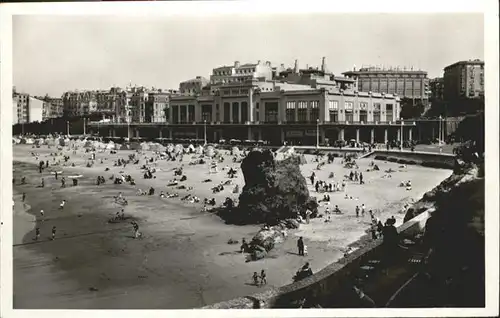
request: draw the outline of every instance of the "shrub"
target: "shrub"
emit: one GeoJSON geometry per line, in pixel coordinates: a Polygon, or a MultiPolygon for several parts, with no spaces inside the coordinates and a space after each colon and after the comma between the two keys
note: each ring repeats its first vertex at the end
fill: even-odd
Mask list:
{"type": "Polygon", "coordinates": [[[387,156],[377,155],[373,158],[376,160],[380,160],[384,161],[387,160],[387,157],[385,157],[387,156]]]}
{"type": "Polygon", "coordinates": [[[388,156],[387,161],[392,162],[398,162],[398,159],[394,157],[389,157],[388,156]]]}

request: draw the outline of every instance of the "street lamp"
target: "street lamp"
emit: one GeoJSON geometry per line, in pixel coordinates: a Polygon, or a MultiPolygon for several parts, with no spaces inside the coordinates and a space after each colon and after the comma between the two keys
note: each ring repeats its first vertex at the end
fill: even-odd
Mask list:
{"type": "Polygon", "coordinates": [[[86,119],[87,118],[83,117],[83,134],[85,137],[86,133],[86,119]]]}
{"type": "Polygon", "coordinates": [[[67,127],[67,136],[69,137],[70,134],[69,121],[66,121],[67,127]]]}
{"type": "Polygon", "coordinates": [[[439,134],[438,143],[441,147],[441,139],[442,135],[441,128],[442,117],[440,114],[439,119],[439,134]]]}
{"type": "Polygon", "coordinates": [[[319,119],[317,119],[316,132],[316,148],[319,148],[319,119]]]}
{"type": "Polygon", "coordinates": [[[403,130],[403,118],[400,118],[400,151],[403,151],[403,135],[404,137],[403,130]]]}
{"type": "Polygon", "coordinates": [[[207,143],[207,139],[206,124],[206,118],[204,121],[204,145],[205,147],[207,143]]]}

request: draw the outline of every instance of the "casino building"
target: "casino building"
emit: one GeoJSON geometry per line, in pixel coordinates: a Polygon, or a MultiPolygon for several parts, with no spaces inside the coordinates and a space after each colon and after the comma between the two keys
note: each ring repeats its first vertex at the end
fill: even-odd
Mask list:
{"type": "MultiPolygon", "coordinates": [[[[311,68],[299,70],[297,60],[294,69],[281,72],[279,79],[262,81],[255,79],[207,85],[198,96],[189,95],[171,96],[165,109],[165,122],[143,123],[108,123],[100,125],[100,132],[115,137],[167,138],[172,140],[195,139],[216,142],[222,139],[250,140],[255,141],[262,140],[279,146],[285,142],[296,145],[316,145],[317,141],[322,145],[331,144],[338,140],[382,143],[391,140],[400,140],[402,128],[404,140],[411,140],[415,122],[399,122],[400,100],[398,96],[391,94],[368,92],[358,92],[352,84],[352,80],[335,76],[327,71],[324,59],[321,69],[311,68]]],[[[95,128],[96,123],[92,123],[90,128],[95,128]]]]}

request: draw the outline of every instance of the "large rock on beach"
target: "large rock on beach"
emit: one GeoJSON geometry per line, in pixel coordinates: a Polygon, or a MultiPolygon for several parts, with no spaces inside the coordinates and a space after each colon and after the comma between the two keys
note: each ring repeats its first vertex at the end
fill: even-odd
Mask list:
{"type": "Polygon", "coordinates": [[[245,181],[245,185],[239,198],[239,206],[229,216],[232,220],[226,220],[233,223],[242,224],[253,224],[266,223],[270,225],[278,224],[280,220],[291,219],[295,219],[300,215],[304,216],[306,211],[310,205],[310,197],[306,181],[301,172],[299,166],[299,160],[296,158],[290,158],[280,161],[275,161],[273,155],[269,150],[264,151],[253,151],[248,154],[242,162],[241,167],[245,181]]]}
{"type": "Polygon", "coordinates": [[[259,231],[253,238],[250,245],[260,246],[264,247],[267,252],[274,248],[278,244],[284,242],[284,237],[281,229],[279,227],[273,228],[268,229],[259,231]]]}

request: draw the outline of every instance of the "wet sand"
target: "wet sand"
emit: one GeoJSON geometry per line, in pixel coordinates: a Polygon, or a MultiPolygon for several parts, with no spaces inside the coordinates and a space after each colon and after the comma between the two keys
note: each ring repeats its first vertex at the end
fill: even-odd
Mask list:
{"type": "MultiPolygon", "coordinates": [[[[16,193],[27,193],[26,207],[16,202],[14,217],[14,308],[115,308],[174,309],[200,307],[208,304],[258,292],[270,287],[288,284],[296,270],[308,260],[315,272],[342,256],[342,250],[365,233],[369,218],[362,220],[354,218],[354,206],[363,199],[368,208],[385,210],[380,216],[394,215],[409,198],[418,198],[449,175],[452,171],[414,167],[393,174],[393,179],[381,179],[384,170],[391,167],[397,171],[397,163],[378,163],[382,171],[365,173],[366,185],[348,185],[348,193],[361,200],[345,200],[342,193],[331,194],[333,202],[348,213],[340,216],[332,216],[333,223],[324,223],[320,218],[291,232],[286,242],[271,252],[270,257],[260,261],[246,263],[244,255],[236,252],[240,246],[226,244],[229,239],[251,238],[258,230],[259,226],[240,226],[226,225],[215,215],[200,212],[201,205],[182,202],[179,198],[161,199],[158,195],[161,190],[173,192],[166,184],[173,177],[172,168],[179,166],[179,162],[158,162],[156,179],[143,180],[139,165],[129,165],[125,168],[113,167],[112,161],[119,157],[126,158],[131,151],[119,151],[117,155],[97,153],[96,166],[87,169],[84,164],[89,154],[67,152],[77,167],[54,167],[54,170],[64,170],[65,175],[82,174],[79,185],[74,187],[67,182],[67,188],[60,188],[60,182],[47,172],[42,174],[45,179],[45,188],[37,188],[41,177],[36,168],[31,146],[14,146],[14,175],[19,181],[21,174],[27,177],[28,185],[15,185],[16,193]],[[122,207],[114,203],[113,197],[121,191],[129,202],[124,212],[138,221],[145,238],[138,240],[133,239],[133,230],[128,221],[117,223],[106,222],[122,207]],[[123,170],[134,177],[138,185],[115,185],[109,180],[99,187],[94,184],[97,175],[109,176],[123,170]],[[258,287],[250,285],[252,272],[267,269],[268,287],[258,287]],[[304,236],[310,254],[305,257],[296,256],[296,235],[304,236]],[[136,196],[137,188],[146,189],[153,185],[156,190],[155,196],[136,196]],[[404,179],[412,179],[414,191],[408,192],[396,185],[404,179]],[[41,229],[41,242],[33,242],[35,225],[41,229]],[[53,224],[58,228],[56,240],[48,240],[53,224]],[[65,209],[57,210],[61,199],[68,200],[65,209]],[[39,213],[40,208],[46,212],[43,221],[39,213]],[[101,157],[107,159],[103,164],[97,163],[101,157]],[[106,166],[111,170],[104,172],[106,166]]],[[[216,184],[227,179],[223,173],[208,175],[208,165],[188,166],[188,156],[184,157],[186,186],[194,186],[193,193],[202,198],[215,196],[219,203],[227,196],[238,197],[232,193],[233,186],[226,187],[223,193],[213,195],[209,188],[214,185],[200,182],[210,177],[216,184]]],[[[320,179],[326,180],[330,170],[340,176],[348,172],[337,162],[316,173],[320,179]]],[[[47,155],[55,149],[37,148],[42,160],[53,160],[47,155]]],[[[307,177],[316,164],[310,163],[301,167],[307,177]]],[[[243,178],[240,171],[232,183],[243,186],[243,178]]],[[[370,160],[358,161],[363,172],[370,160]]],[[[227,157],[227,166],[240,166],[231,162],[227,157]]],[[[182,196],[187,190],[174,190],[182,196]]]]}

